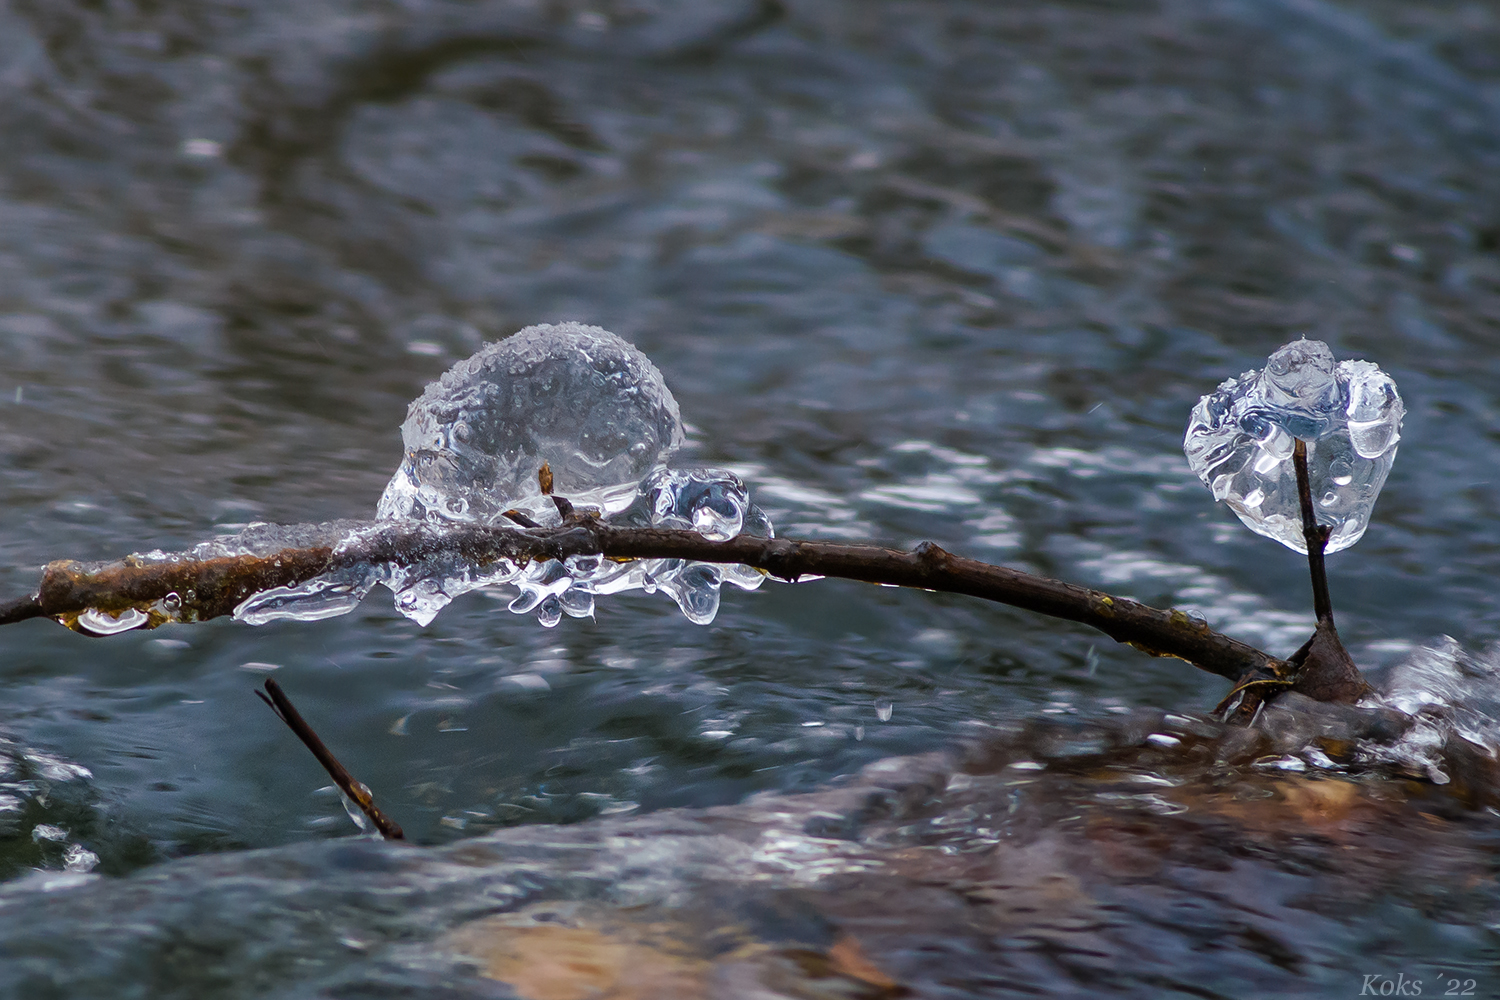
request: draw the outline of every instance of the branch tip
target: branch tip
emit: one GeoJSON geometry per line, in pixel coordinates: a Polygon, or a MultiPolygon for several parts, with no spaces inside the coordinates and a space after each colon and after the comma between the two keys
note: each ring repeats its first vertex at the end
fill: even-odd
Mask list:
{"type": "Polygon", "coordinates": [[[404,833],[400,826],[383,814],[375,805],[368,786],[354,778],[332,753],[301,715],[275,680],[268,677],[264,683],[264,692],[257,690],[257,694],[295,734],[315,757],[343,793],[360,808],[385,840],[404,840],[404,833]]]}

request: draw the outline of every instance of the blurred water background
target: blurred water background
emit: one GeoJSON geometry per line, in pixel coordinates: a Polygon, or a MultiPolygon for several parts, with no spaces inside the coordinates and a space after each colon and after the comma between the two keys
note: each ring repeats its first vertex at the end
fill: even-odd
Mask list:
{"type": "MultiPolygon", "coordinates": [[[[1181,432],[1197,397],[1303,333],[1392,373],[1408,406],[1399,457],[1364,541],[1330,561],[1339,626],[1357,661],[1376,675],[1446,634],[1476,658],[1499,638],[1500,282],[1500,9],[1476,0],[1035,0],[450,0],[7,0],[0,16],[0,595],[24,594],[45,561],[185,546],[250,522],[368,517],[398,460],[405,405],[451,363],[529,323],[583,320],[624,335],[661,368],[691,428],[687,459],[737,471],[784,536],[939,543],[954,551],[1201,613],[1219,629],[1285,656],[1312,627],[1304,562],[1240,527],[1186,469],[1181,432]]],[[[1403,802],[1421,789],[1256,785],[1234,801],[1292,804],[1280,819],[1068,778],[1013,780],[1047,725],[1096,725],[1122,748],[1157,728],[1182,742],[1225,685],[1174,660],[1152,660],[1087,630],[964,599],[829,581],[728,593],[712,627],[692,626],[663,598],[625,594],[549,631],[474,593],[421,629],[376,595],[345,619],[254,627],[223,621],[92,640],[39,621],[0,630],[0,987],[17,996],[544,996],[495,946],[528,953],[539,928],[566,926],[566,945],[679,977],[612,994],[753,996],[1356,995],[1364,975],[1460,976],[1497,995],[1500,919],[1494,814],[1403,802]],[[270,672],[412,838],[434,849],[406,853],[360,840],[316,764],[250,692],[270,672]],[[938,756],[985,735],[1013,749],[992,767],[938,756]],[[610,923],[642,911],[679,949],[610,923]],[[848,818],[895,796],[880,834],[848,818]],[[708,939],[717,919],[760,947],[708,939]]],[[[1172,787],[1177,759],[1135,757],[1118,766],[1172,787]]]]}

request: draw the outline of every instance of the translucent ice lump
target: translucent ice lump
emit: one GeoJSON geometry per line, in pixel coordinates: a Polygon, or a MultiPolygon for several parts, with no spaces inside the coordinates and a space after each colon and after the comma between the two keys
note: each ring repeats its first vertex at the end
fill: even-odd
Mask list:
{"type": "MultiPolygon", "coordinates": [[[[538,470],[545,461],[552,474],[552,492],[619,524],[693,529],[712,540],[726,540],[744,532],[770,538],[773,528],[734,474],[717,470],[671,470],[665,464],[684,439],[678,406],[657,368],[636,348],[602,328],[566,323],[529,327],[455,365],[411,404],[402,431],[406,454],[376,508],[381,522],[418,520],[434,527],[465,521],[511,525],[504,512],[515,509],[542,524],[557,524],[561,516],[538,482],[538,470]]],[[[753,568],[669,560],[608,561],[596,556],[474,566],[451,554],[412,565],[359,567],[253,597],[236,611],[237,618],[255,623],[277,619],[323,617],[353,608],[378,582],[395,592],[397,610],[425,626],[454,598],[475,589],[508,586],[518,591],[508,608],[515,613],[535,613],[543,626],[556,626],[563,616],[592,617],[595,596],[637,589],[668,594],[690,620],[704,625],[716,617],[722,582],[753,590],[765,577],[753,568]]]]}
{"type": "MultiPolygon", "coordinates": [[[[544,461],[552,473],[552,493],[621,526],[691,529],[716,542],[743,534],[772,538],[773,527],[736,475],[719,469],[670,470],[665,462],[684,440],[678,406],[655,366],[631,345],[601,328],[571,323],[529,327],[454,366],[410,405],[402,430],[406,454],[379,502],[376,521],[287,526],[256,524],[177,554],[155,551],[130,557],[142,563],[246,556],[271,557],[287,549],[328,548],[336,555],[386,549],[371,543],[414,522],[422,532],[440,533],[463,521],[522,530],[503,515],[514,508],[540,524],[560,524],[561,513],[542,489],[537,474],[544,461]]],[[[592,617],[595,597],[633,590],[666,593],[694,623],[707,624],[716,617],[723,583],[755,590],[766,576],[752,567],[663,559],[612,561],[593,555],[557,560],[475,562],[435,545],[434,555],[411,563],[352,560],[297,585],[269,588],[249,596],[234,609],[235,618],[255,625],[281,619],[312,620],[349,613],[379,584],[393,591],[398,611],[425,626],[452,600],[475,589],[508,586],[516,591],[508,610],[535,614],[543,626],[556,626],[564,616],[592,617]]],[[[190,613],[175,593],[167,600],[121,612],[88,611],[65,623],[91,634],[106,634],[183,618],[190,613]]]]}
{"type": "Polygon", "coordinates": [[[613,514],[630,505],[641,481],[684,442],[679,408],[658,370],[639,350],[607,330],[575,323],[533,326],[488,346],[452,368],[410,405],[402,430],[406,456],[379,502],[377,516],[384,519],[468,520],[497,522],[508,508],[555,520],[555,510],[542,496],[536,473],[545,461],[553,472],[555,493],[613,514]]]}
{"type": "Polygon", "coordinates": [[[1283,346],[1269,357],[1266,367],[1223,382],[1216,391],[1202,397],[1192,413],[1183,446],[1191,468],[1219,499],[1226,502],[1246,526],[1299,552],[1306,552],[1292,455],[1296,438],[1307,442],[1310,483],[1318,522],[1333,528],[1326,551],[1333,552],[1352,546],[1366,531],[1373,506],[1394,462],[1404,408],[1393,380],[1370,361],[1335,361],[1325,343],[1303,339],[1283,346]]]}

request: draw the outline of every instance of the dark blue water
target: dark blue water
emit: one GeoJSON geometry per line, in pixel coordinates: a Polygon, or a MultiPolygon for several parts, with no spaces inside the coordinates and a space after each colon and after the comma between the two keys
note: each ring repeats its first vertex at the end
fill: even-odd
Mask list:
{"type": "MultiPolygon", "coordinates": [[[[1330,562],[1341,633],[1374,675],[1444,633],[1475,652],[1500,639],[1496,510],[1500,436],[1500,15],[1484,4],[1316,2],[613,2],[130,4],[14,1],[0,13],[0,596],[25,593],[46,561],[180,547],[248,522],[368,517],[399,456],[404,405],[451,363],[525,324],[576,319],[613,329],[650,355],[681,402],[693,461],[735,469],[786,535],[942,546],[1157,603],[1197,609],[1222,630],[1285,656],[1313,622],[1299,557],[1242,529],[1185,468],[1180,437],[1196,398],[1302,333],[1391,372],[1408,406],[1399,458],[1365,539],[1330,562]]],[[[1178,661],[1149,659],[1085,629],[958,598],[827,581],[728,594],[713,626],[693,627],[662,596],[601,599],[597,617],[544,630],[484,593],[465,596],[425,629],[399,617],[380,592],[348,618],[253,627],[220,621],[92,640],[39,621],[0,630],[4,771],[0,818],[0,980],[18,996],[505,996],[433,942],[464,921],[566,898],[590,901],[571,929],[636,942],[609,907],[647,906],[649,919],[700,932],[729,913],[772,955],[714,967],[713,995],[829,996],[891,988],[774,949],[826,954],[848,936],[916,995],[1357,995],[1365,974],[1476,978],[1478,995],[1498,990],[1493,816],[1426,787],[1375,783],[1352,800],[1300,785],[1217,785],[1206,760],[1099,758],[1149,776],[1180,765],[1190,793],[1162,808],[1090,771],[1021,796],[997,764],[859,829],[826,789],[889,756],[946,751],[986,734],[1025,757],[1027,723],[1207,710],[1225,686],[1178,661]],[[251,693],[272,668],[308,719],[426,851],[401,853],[361,843],[313,761],[251,693]],[[92,879],[62,872],[73,847],[98,856],[92,879]],[[818,869],[830,839],[861,857],[818,869]]]]}

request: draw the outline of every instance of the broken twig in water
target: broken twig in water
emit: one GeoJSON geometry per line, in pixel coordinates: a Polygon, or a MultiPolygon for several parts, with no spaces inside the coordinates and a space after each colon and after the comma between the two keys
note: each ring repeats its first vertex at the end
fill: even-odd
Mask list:
{"type": "Polygon", "coordinates": [[[353,777],[331,752],[297,710],[281,688],[273,679],[267,678],[264,683],[265,692],[255,692],[298,737],[324,768],[344,795],[364,813],[385,840],[404,840],[404,834],[400,826],[379,810],[368,787],[353,777]]]}

